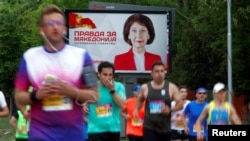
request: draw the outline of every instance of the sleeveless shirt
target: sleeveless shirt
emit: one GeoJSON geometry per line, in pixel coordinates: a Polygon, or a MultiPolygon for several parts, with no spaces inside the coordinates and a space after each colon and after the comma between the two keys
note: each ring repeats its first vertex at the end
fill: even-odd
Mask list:
{"type": "Polygon", "coordinates": [[[212,100],[209,104],[209,112],[208,116],[207,121],[208,124],[217,125],[228,125],[232,124],[230,122],[229,115],[230,117],[230,104],[227,102],[224,103],[224,108],[222,109],[216,109],[215,104],[214,100],[213,102],[212,100]]]}
{"type": "Polygon", "coordinates": [[[20,110],[17,111],[18,116],[17,121],[17,127],[16,131],[17,130],[15,135],[17,139],[27,139],[28,137],[28,133],[29,123],[25,118],[23,114],[22,114],[20,110]]]}
{"type": "Polygon", "coordinates": [[[170,108],[171,104],[171,100],[169,94],[169,82],[165,80],[164,85],[161,89],[154,89],[149,81],[149,83],[147,83],[148,89],[148,95],[146,99],[145,108],[145,114],[143,126],[146,129],[153,130],[159,133],[168,133],[172,130],[170,129],[171,119],[171,114],[167,115],[163,115],[161,111],[163,107],[163,106],[168,105],[170,108]]]}

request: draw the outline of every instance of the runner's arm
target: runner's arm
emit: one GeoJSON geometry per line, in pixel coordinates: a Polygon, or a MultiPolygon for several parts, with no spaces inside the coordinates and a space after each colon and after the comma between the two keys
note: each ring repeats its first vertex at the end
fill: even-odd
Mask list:
{"type": "Polygon", "coordinates": [[[171,100],[171,101],[175,100],[176,101],[176,105],[173,107],[171,107],[171,111],[177,111],[183,109],[183,106],[184,102],[182,98],[180,92],[179,94],[179,90],[178,87],[174,84],[170,82],[169,83],[169,92],[171,100]]]}
{"type": "Polygon", "coordinates": [[[16,125],[16,118],[13,116],[12,115],[9,121],[10,125],[15,129],[17,128],[16,125]]]}
{"type": "Polygon", "coordinates": [[[209,109],[209,105],[207,105],[203,110],[196,122],[195,125],[196,123],[197,129],[197,134],[200,133],[201,133],[201,126],[202,122],[206,117],[208,114],[209,109]]]}
{"type": "Polygon", "coordinates": [[[138,112],[142,107],[147,95],[146,92],[147,94],[147,86],[148,85],[144,84],[141,86],[141,90],[140,90],[136,100],[136,105],[133,116],[136,117],[137,117],[138,112]]]}
{"type": "Polygon", "coordinates": [[[233,105],[231,105],[230,111],[231,109],[230,116],[230,120],[232,124],[236,124],[237,125],[242,124],[242,122],[237,113],[233,105]]]}

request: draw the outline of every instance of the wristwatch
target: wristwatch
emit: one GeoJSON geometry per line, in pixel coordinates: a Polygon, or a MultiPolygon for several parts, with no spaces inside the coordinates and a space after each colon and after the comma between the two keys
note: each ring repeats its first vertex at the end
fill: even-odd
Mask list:
{"type": "Polygon", "coordinates": [[[109,93],[112,95],[115,94],[115,90],[111,90],[109,93]]]}
{"type": "Polygon", "coordinates": [[[32,102],[34,102],[38,101],[37,97],[36,96],[36,91],[34,91],[30,93],[30,98],[32,102]]]}

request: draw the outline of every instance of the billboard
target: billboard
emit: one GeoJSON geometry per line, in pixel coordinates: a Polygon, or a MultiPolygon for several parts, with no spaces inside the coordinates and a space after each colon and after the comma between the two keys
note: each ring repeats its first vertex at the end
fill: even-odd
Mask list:
{"type": "Polygon", "coordinates": [[[169,22],[167,23],[169,34],[168,36],[169,40],[169,45],[167,49],[168,50],[167,57],[167,71],[168,73],[171,72],[171,54],[173,47],[172,48],[173,42],[173,38],[175,19],[176,12],[175,8],[168,7],[154,6],[137,5],[129,4],[115,3],[103,2],[95,1],[91,1],[90,3],[89,1],[88,9],[91,10],[123,10],[132,11],[136,9],[136,10],[143,11],[168,11],[167,15],[169,20],[169,22]]]}
{"type": "Polygon", "coordinates": [[[146,11],[102,10],[65,10],[66,19],[66,23],[68,27],[68,43],[74,46],[86,49],[90,54],[96,66],[102,61],[109,61],[114,63],[117,72],[134,73],[149,73],[153,62],[161,60],[166,66],[167,71],[169,70],[167,57],[169,45],[169,31],[168,24],[170,21],[167,11],[146,11]]]}

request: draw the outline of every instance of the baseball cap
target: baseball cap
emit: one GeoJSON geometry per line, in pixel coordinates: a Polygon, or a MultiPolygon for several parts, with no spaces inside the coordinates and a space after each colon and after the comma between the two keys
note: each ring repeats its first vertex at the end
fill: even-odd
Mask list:
{"type": "Polygon", "coordinates": [[[213,94],[216,93],[217,93],[222,90],[225,89],[225,84],[220,82],[219,82],[215,84],[213,88],[213,94]]]}
{"type": "Polygon", "coordinates": [[[203,87],[199,87],[196,91],[196,93],[198,93],[202,92],[207,93],[207,90],[203,87]]]}
{"type": "Polygon", "coordinates": [[[133,89],[133,91],[138,91],[136,92],[140,91],[140,87],[142,87],[140,85],[136,85],[133,89]]]}

